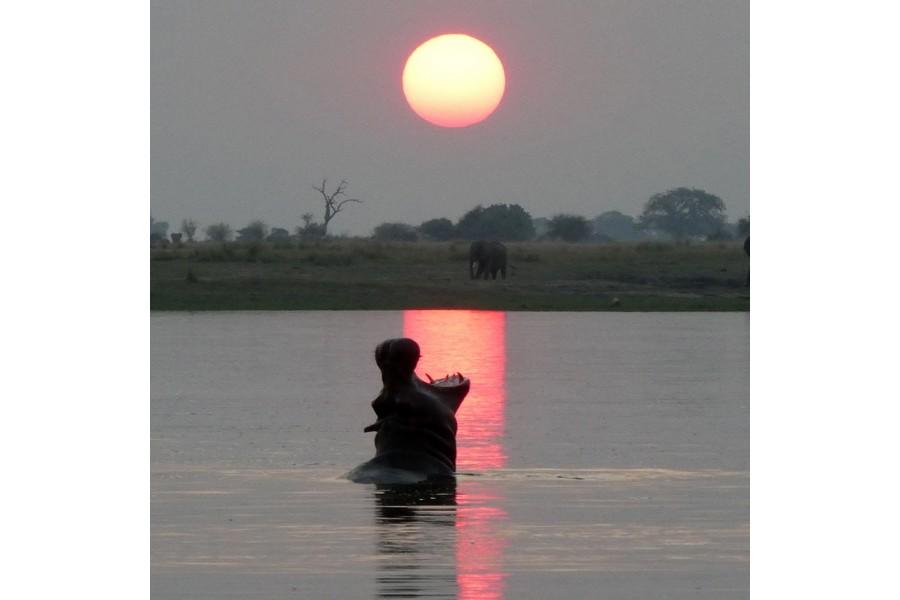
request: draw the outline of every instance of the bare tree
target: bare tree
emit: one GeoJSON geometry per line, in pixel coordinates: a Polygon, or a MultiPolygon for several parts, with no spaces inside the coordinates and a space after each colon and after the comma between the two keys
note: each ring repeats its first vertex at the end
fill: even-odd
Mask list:
{"type": "Polygon", "coordinates": [[[341,199],[341,196],[346,196],[345,191],[347,184],[347,180],[342,180],[335,190],[330,195],[326,190],[327,179],[323,179],[322,185],[319,187],[313,186],[313,188],[321,193],[325,206],[324,222],[322,226],[322,236],[327,235],[327,228],[329,223],[342,209],[348,203],[362,203],[362,200],[351,198],[345,198],[341,199]]]}
{"type": "Polygon", "coordinates": [[[189,242],[193,242],[197,227],[197,225],[195,221],[191,219],[183,219],[181,226],[181,232],[187,236],[189,242]]]}

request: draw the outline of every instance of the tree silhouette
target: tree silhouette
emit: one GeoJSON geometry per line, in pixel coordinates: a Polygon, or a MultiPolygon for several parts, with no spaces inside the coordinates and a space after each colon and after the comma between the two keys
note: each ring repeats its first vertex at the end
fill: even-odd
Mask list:
{"type": "Polygon", "coordinates": [[[168,222],[162,221],[155,221],[151,215],[150,220],[150,227],[151,241],[158,241],[166,239],[168,235],[168,230],[169,226],[168,222]]]}
{"type": "Polygon", "coordinates": [[[649,199],[639,220],[640,226],[644,229],[654,229],[668,233],[678,240],[682,240],[692,236],[708,236],[722,229],[725,221],[725,206],[723,201],[718,197],[699,189],[677,188],[661,194],[656,194],[649,199]]]}
{"type": "Polygon", "coordinates": [[[618,211],[606,211],[593,219],[593,230],[597,237],[617,241],[630,241],[639,239],[641,236],[641,231],[637,230],[635,221],[633,217],[622,213],[618,211]]]}
{"type": "Polygon", "coordinates": [[[455,228],[452,222],[446,218],[436,218],[423,222],[418,228],[421,233],[428,238],[440,241],[449,240],[455,235],[455,228]]]}
{"type": "Polygon", "coordinates": [[[189,242],[193,242],[195,234],[197,229],[197,225],[195,221],[191,219],[183,219],[181,226],[181,231],[186,235],[189,242]]]}
{"type": "Polygon", "coordinates": [[[255,220],[242,229],[238,230],[238,241],[245,242],[260,242],[264,240],[268,233],[268,227],[262,220],[255,220]]]}
{"type": "Polygon", "coordinates": [[[559,214],[554,216],[549,220],[548,227],[548,235],[550,238],[561,239],[568,242],[575,242],[587,239],[591,233],[591,228],[588,222],[583,216],[567,214],[559,214]]]}
{"type": "Polygon", "coordinates": [[[320,187],[312,186],[315,190],[319,191],[322,196],[325,207],[324,220],[322,227],[322,236],[327,235],[327,229],[330,222],[343,208],[347,203],[362,203],[362,200],[351,198],[340,198],[345,195],[345,192],[348,181],[342,179],[335,190],[330,194],[326,191],[327,179],[323,179],[322,183],[320,187]]]}
{"type": "Polygon", "coordinates": [[[217,242],[223,242],[229,240],[232,234],[231,227],[225,223],[219,223],[208,226],[205,230],[206,236],[211,240],[217,242]]]}
{"type": "Polygon", "coordinates": [[[290,232],[286,229],[278,227],[273,227],[270,232],[266,239],[270,242],[277,242],[282,243],[290,241],[290,232]]]}
{"type": "Polygon", "coordinates": [[[531,239],[536,235],[530,214],[517,204],[494,204],[485,208],[479,205],[466,213],[458,222],[456,228],[457,234],[464,239],[476,240],[481,239],[493,239],[509,241],[519,241],[531,239]]]}

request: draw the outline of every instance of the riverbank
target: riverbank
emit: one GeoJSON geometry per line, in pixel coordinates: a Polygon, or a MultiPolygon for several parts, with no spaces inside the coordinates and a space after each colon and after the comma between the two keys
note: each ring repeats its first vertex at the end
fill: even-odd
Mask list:
{"type": "Polygon", "coordinates": [[[576,244],[539,242],[509,243],[509,267],[507,280],[472,281],[468,278],[468,242],[426,242],[392,243],[353,239],[285,244],[220,244],[208,243],[151,249],[150,310],[395,310],[417,308],[459,308],[500,310],[601,311],[749,311],[749,289],[744,285],[749,261],[738,242],[717,242],[687,245],[666,243],[576,244]]]}

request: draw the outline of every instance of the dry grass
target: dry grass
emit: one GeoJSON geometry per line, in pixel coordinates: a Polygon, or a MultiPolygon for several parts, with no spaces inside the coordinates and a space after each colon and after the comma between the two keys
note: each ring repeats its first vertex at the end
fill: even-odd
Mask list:
{"type": "Polygon", "coordinates": [[[748,262],[739,243],[721,242],[698,244],[631,243],[623,244],[509,243],[509,278],[505,281],[470,281],[468,277],[468,242],[382,242],[359,239],[343,239],[274,246],[270,244],[203,244],[151,251],[151,308],[198,310],[211,309],[414,308],[445,307],[552,310],[749,310],[749,292],[743,285],[748,262]],[[185,277],[189,271],[195,281],[189,284],[185,277]]]}

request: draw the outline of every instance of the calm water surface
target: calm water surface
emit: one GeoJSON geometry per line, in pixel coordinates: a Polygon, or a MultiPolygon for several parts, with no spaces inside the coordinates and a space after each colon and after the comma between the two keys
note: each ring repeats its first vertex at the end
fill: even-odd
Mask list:
{"type": "Polygon", "coordinates": [[[749,594],[749,317],[741,313],[513,313],[460,311],[328,312],[154,313],[151,318],[151,588],[152,598],[457,598],[461,600],[571,598],[746,598],[749,594]],[[339,476],[374,454],[373,435],[361,431],[374,418],[369,403],[381,389],[372,351],[380,340],[403,335],[417,339],[424,353],[417,372],[438,377],[458,370],[472,379],[472,390],[459,412],[459,474],[456,487],[407,491],[350,483],[339,476]]]}

